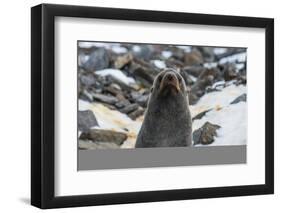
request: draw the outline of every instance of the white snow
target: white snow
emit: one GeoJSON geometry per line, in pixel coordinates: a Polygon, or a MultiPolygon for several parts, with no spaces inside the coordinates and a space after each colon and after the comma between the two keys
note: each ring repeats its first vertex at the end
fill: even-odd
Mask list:
{"type": "Polygon", "coordinates": [[[220,48],[214,48],[213,50],[216,55],[223,54],[223,53],[227,52],[228,48],[224,48],[218,47],[220,48]]]}
{"type": "Polygon", "coordinates": [[[211,89],[212,88],[213,89],[217,89],[222,90],[224,88],[225,82],[224,80],[216,82],[212,85],[211,89]]]}
{"type": "Polygon", "coordinates": [[[166,65],[164,61],[158,60],[153,60],[153,63],[157,68],[162,69],[166,68],[166,65]]]}
{"type": "MultiPolygon", "coordinates": [[[[234,145],[241,145],[246,144],[247,138],[247,102],[240,102],[236,104],[229,104],[239,96],[247,92],[247,88],[242,85],[237,86],[233,84],[227,87],[226,87],[220,91],[208,93],[203,96],[196,105],[190,106],[191,113],[193,117],[202,112],[207,110],[212,109],[212,110],[206,113],[201,119],[193,120],[193,131],[203,126],[207,121],[220,126],[222,127],[217,131],[218,134],[213,143],[208,146],[234,145]]],[[[217,82],[218,85],[224,82],[217,82]]]]}
{"type": "Polygon", "coordinates": [[[226,63],[233,63],[238,61],[239,62],[245,62],[246,60],[246,52],[242,52],[244,53],[240,53],[236,54],[220,59],[219,63],[223,64],[226,63]]]}
{"type": "Polygon", "coordinates": [[[217,63],[215,62],[208,62],[210,63],[205,63],[202,65],[206,68],[210,68],[208,69],[212,68],[217,67],[217,63]]]}
{"type": "Polygon", "coordinates": [[[91,103],[87,102],[88,101],[84,101],[80,99],[79,98],[78,107],[79,111],[81,111],[90,110],[91,108],[91,103]]]}
{"type": "Polygon", "coordinates": [[[129,51],[124,47],[122,47],[118,45],[113,45],[111,48],[112,51],[118,54],[126,53],[129,51]]]}
{"type": "Polygon", "coordinates": [[[172,56],[172,52],[170,51],[162,51],[162,53],[161,53],[163,57],[167,59],[172,56]]]}
{"type": "Polygon", "coordinates": [[[244,68],[244,63],[236,63],[235,65],[237,69],[237,71],[238,71],[244,68]]]}
{"type": "Polygon", "coordinates": [[[88,55],[81,53],[80,53],[78,57],[78,65],[81,66],[83,65],[81,64],[83,64],[89,59],[89,55],[88,55]]]}
{"type": "Polygon", "coordinates": [[[203,118],[199,120],[195,120],[193,123],[193,129],[195,130],[199,128],[205,124],[203,123],[207,122],[221,126],[221,128],[217,130],[217,136],[214,142],[210,145],[214,146],[231,145],[242,145],[246,144],[247,138],[247,102],[238,102],[240,103],[230,105],[218,110],[213,110],[207,113],[203,118]]]}
{"type": "Polygon", "coordinates": [[[121,70],[115,69],[103,69],[105,70],[101,70],[94,72],[97,74],[103,76],[107,76],[109,75],[119,80],[128,85],[133,84],[135,84],[135,80],[132,78],[125,75],[121,70]]]}
{"type": "Polygon", "coordinates": [[[229,105],[232,101],[242,94],[247,93],[247,88],[243,85],[241,85],[237,86],[232,84],[232,85],[226,87],[220,91],[212,92],[206,94],[202,97],[200,99],[197,104],[189,106],[193,117],[200,113],[201,112],[211,109],[219,109],[229,105]]]}
{"type": "Polygon", "coordinates": [[[82,48],[89,48],[93,47],[95,43],[91,42],[84,42],[80,41],[78,44],[79,47],[82,48]]]}
{"type": "Polygon", "coordinates": [[[189,75],[189,76],[194,83],[195,81],[196,83],[197,79],[195,76],[191,75],[189,75]]]}
{"type": "Polygon", "coordinates": [[[96,42],[80,41],[78,44],[80,48],[90,48],[95,46],[96,47],[103,47],[109,49],[107,48],[111,48],[112,45],[117,45],[112,43],[96,42]]]}
{"type": "Polygon", "coordinates": [[[141,50],[140,46],[136,45],[135,44],[132,48],[133,52],[140,52],[141,50]]]}
{"type": "Polygon", "coordinates": [[[191,52],[191,46],[187,46],[179,45],[177,47],[184,50],[186,52],[191,52]]]}

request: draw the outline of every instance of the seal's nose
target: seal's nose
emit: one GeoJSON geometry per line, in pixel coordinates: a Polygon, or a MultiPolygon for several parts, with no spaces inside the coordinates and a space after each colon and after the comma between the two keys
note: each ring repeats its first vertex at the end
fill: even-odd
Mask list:
{"type": "Polygon", "coordinates": [[[176,79],[176,75],[174,73],[170,72],[171,73],[167,73],[165,77],[168,81],[175,81],[176,79]]]}

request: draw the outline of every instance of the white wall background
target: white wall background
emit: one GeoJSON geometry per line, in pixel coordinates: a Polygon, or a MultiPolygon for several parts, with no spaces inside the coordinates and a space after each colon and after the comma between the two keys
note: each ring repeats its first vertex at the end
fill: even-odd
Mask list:
{"type": "MultiPolygon", "coordinates": [[[[22,1],[11,0],[1,2],[1,16],[0,21],[1,25],[0,40],[0,92],[1,96],[0,111],[0,129],[1,134],[0,159],[1,168],[0,183],[0,212],[38,212],[41,211],[29,205],[30,189],[30,7],[42,3],[42,2],[37,0],[22,1]]],[[[281,54],[281,20],[280,7],[277,0],[252,1],[238,0],[231,1],[215,0],[210,1],[196,0],[193,1],[179,0],[132,1],[128,0],[119,1],[109,0],[81,0],[77,1],[71,0],[64,0],[54,1],[45,0],[44,3],[50,3],[113,7],[188,12],[233,15],[268,17],[275,18],[275,93],[275,133],[275,195],[256,196],[229,198],[208,199],[187,201],[180,201],[122,205],[51,210],[51,212],[91,212],[95,211],[104,212],[147,212],[151,211],[158,212],[226,212],[230,213],[235,212],[278,212],[281,196],[281,170],[280,166],[281,158],[281,147],[279,143],[281,136],[279,128],[281,128],[281,98],[279,92],[281,88],[280,84],[281,78],[280,72],[281,64],[278,59],[281,54]]]]}

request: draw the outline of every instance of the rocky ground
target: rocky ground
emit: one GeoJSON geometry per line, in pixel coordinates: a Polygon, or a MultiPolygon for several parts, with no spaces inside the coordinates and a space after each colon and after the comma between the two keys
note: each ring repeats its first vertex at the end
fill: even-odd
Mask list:
{"type": "Polygon", "coordinates": [[[214,145],[235,145],[246,144],[247,110],[246,101],[247,97],[246,80],[246,49],[240,48],[224,48],[202,47],[155,45],[125,44],[110,43],[79,42],[78,49],[78,111],[79,149],[117,148],[133,148],[136,140],[137,134],[142,122],[148,98],[149,92],[155,76],[165,67],[173,67],[179,70],[187,83],[190,108],[193,118],[193,146],[214,145]]]}

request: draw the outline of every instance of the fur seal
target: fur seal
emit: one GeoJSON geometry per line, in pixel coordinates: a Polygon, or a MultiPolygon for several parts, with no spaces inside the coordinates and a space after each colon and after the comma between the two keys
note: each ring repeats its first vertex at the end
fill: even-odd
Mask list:
{"type": "Polygon", "coordinates": [[[135,147],[137,148],[154,147],[183,147],[192,145],[192,121],[190,113],[185,82],[182,76],[175,69],[168,68],[159,73],[154,80],[150,95],[144,120],[138,135],[135,147]]]}

